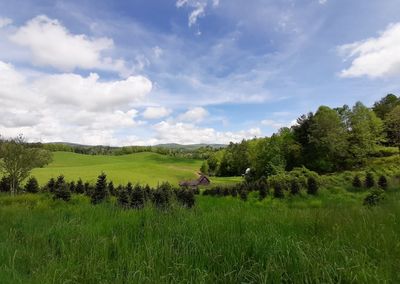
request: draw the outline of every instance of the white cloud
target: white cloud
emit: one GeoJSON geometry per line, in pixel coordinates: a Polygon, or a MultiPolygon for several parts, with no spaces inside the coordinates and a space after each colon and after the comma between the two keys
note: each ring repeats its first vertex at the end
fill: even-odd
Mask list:
{"type": "Polygon", "coordinates": [[[163,52],[163,50],[158,46],[157,46],[153,48],[154,57],[156,58],[160,58],[162,56],[163,52]]]}
{"type": "Polygon", "coordinates": [[[327,0],[318,0],[319,4],[323,5],[327,3],[327,0]]]}
{"type": "Polygon", "coordinates": [[[339,49],[340,54],[352,60],[351,66],[340,73],[340,77],[357,77],[366,76],[374,78],[397,75],[400,74],[400,23],[389,25],[386,30],[377,37],[340,46],[339,49]]]}
{"type": "Polygon", "coordinates": [[[200,122],[204,120],[209,114],[207,110],[201,107],[195,107],[190,109],[184,113],[178,116],[178,120],[180,121],[193,122],[200,122]]]}
{"type": "Polygon", "coordinates": [[[194,10],[190,13],[188,22],[188,26],[190,27],[197,23],[197,21],[199,17],[203,17],[205,14],[205,9],[207,4],[206,3],[202,3],[198,2],[194,10]]]}
{"type": "Polygon", "coordinates": [[[9,18],[4,17],[0,17],[0,28],[6,27],[6,26],[10,25],[13,21],[9,18]]]}
{"type": "Polygon", "coordinates": [[[76,35],[67,30],[58,20],[51,19],[44,15],[40,15],[32,19],[10,36],[11,41],[18,45],[28,48],[31,53],[33,63],[42,66],[50,66],[63,71],[72,71],[77,68],[86,69],[102,69],[117,72],[123,75],[127,75],[131,72],[126,68],[125,63],[122,59],[114,60],[112,58],[104,56],[103,53],[114,48],[114,44],[112,39],[103,37],[101,38],[91,38],[85,35],[76,35]]]}
{"type": "Polygon", "coordinates": [[[244,139],[250,139],[261,135],[261,131],[259,128],[255,128],[247,130],[234,132],[219,132],[212,128],[202,128],[189,123],[175,123],[163,121],[153,127],[156,132],[155,140],[153,140],[152,144],[165,143],[172,143],[170,142],[185,144],[210,143],[216,143],[227,144],[230,142],[238,142],[244,139]]]}
{"type": "Polygon", "coordinates": [[[271,119],[264,119],[266,120],[262,120],[261,123],[262,125],[270,127],[276,130],[277,130],[284,127],[289,127],[295,124],[296,122],[296,120],[292,121],[283,121],[279,120],[279,121],[271,119]]]}
{"type": "MultiPolygon", "coordinates": [[[[197,24],[198,19],[205,16],[205,11],[210,1],[213,8],[219,7],[220,1],[218,0],[178,0],[176,2],[176,7],[179,8],[186,6],[187,6],[193,9],[189,14],[188,19],[188,26],[191,27],[196,24],[197,24]]],[[[200,31],[196,32],[200,35],[201,33],[200,31]]]]}
{"type": "Polygon", "coordinates": [[[163,107],[147,107],[143,113],[142,116],[146,119],[157,119],[165,117],[171,114],[172,111],[170,109],[163,107]]]}
{"type": "Polygon", "coordinates": [[[0,115],[0,133],[5,136],[14,136],[21,133],[27,136],[30,140],[47,142],[62,141],[90,144],[119,145],[121,141],[116,135],[122,131],[136,128],[146,122],[137,120],[138,112],[134,107],[146,98],[151,89],[151,82],[143,77],[130,77],[125,80],[102,82],[97,74],[92,74],[86,78],[76,74],[67,74],[51,75],[43,74],[39,76],[30,77],[21,72],[11,65],[0,61],[0,115]]]}

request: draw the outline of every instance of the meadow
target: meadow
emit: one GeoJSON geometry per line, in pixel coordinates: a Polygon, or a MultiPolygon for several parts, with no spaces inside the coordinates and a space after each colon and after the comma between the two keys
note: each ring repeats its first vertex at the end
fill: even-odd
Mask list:
{"type": "Polygon", "coordinates": [[[149,206],[142,210],[124,210],[115,205],[115,200],[95,206],[91,205],[87,197],[74,195],[70,202],[54,201],[44,194],[11,196],[0,194],[0,283],[280,283],[398,283],[400,279],[400,196],[398,191],[391,190],[380,205],[372,208],[363,206],[362,201],[366,193],[335,194],[323,189],[316,198],[305,195],[279,200],[269,197],[260,202],[253,192],[247,203],[232,197],[215,198],[206,196],[198,196],[195,208],[189,210],[175,205],[169,211],[160,211],[149,206]]]}
{"type": "Polygon", "coordinates": [[[98,176],[101,172],[105,172],[110,180],[117,184],[125,184],[130,181],[134,183],[147,184],[151,186],[155,186],[160,182],[167,181],[173,184],[177,185],[179,181],[187,179],[195,179],[202,163],[200,160],[177,158],[161,154],[145,152],[119,156],[103,155],[86,155],[67,152],[53,152],[53,162],[43,168],[37,168],[32,171],[32,175],[36,177],[42,186],[52,177],[56,178],[59,175],[64,175],[67,180],[76,180],[80,178],[94,184],[98,176]]]}

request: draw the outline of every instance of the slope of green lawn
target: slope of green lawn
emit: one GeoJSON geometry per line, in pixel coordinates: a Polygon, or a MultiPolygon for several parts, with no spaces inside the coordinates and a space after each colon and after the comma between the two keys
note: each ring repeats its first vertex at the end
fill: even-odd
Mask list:
{"type": "Polygon", "coordinates": [[[195,160],[172,157],[155,153],[138,153],[120,156],[85,155],[67,152],[55,152],[53,158],[53,162],[46,167],[32,170],[32,175],[38,179],[39,183],[43,185],[52,177],[56,177],[61,174],[65,176],[66,180],[76,180],[79,178],[92,183],[96,181],[97,177],[102,171],[106,173],[109,180],[111,180],[116,184],[125,184],[129,181],[134,183],[138,182],[143,184],[147,183],[154,187],[159,182],[168,181],[176,185],[180,180],[196,178],[196,174],[201,166],[201,161],[195,160]]]}

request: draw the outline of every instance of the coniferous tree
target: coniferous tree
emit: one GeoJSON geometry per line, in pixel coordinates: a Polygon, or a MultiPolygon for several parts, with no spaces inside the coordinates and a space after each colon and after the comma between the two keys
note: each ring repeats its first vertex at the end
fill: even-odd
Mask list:
{"type": "Polygon", "coordinates": [[[85,192],[85,188],[83,182],[81,178],[79,178],[76,184],[75,191],[78,194],[83,194],[85,192]]]}
{"type": "Polygon", "coordinates": [[[277,198],[284,198],[284,193],[282,187],[282,185],[278,182],[274,184],[274,197],[277,198]]]}
{"type": "Polygon", "coordinates": [[[267,185],[265,181],[265,177],[262,177],[258,182],[257,187],[258,185],[259,195],[259,200],[261,200],[265,199],[268,193],[267,185]]]}
{"type": "Polygon", "coordinates": [[[356,175],[353,180],[352,183],[353,187],[357,188],[361,188],[362,186],[362,182],[359,176],[357,175],[356,175]]]}
{"type": "Polygon", "coordinates": [[[69,184],[69,188],[71,192],[71,193],[75,193],[76,191],[76,186],[74,181],[71,181],[69,184]]]}
{"type": "Polygon", "coordinates": [[[49,193],[54,193],[55,191],[56,182],[54,178],[51,178],[48,182],[45,187],[47,191],[51,192],[49,193]]]}
{"type": "Polygon", "coordinates": [[[371,188],[375,186],[375,180],[373,174],[370,172],[368,172],[366,176],[365,185],[367,188],[371,188]]]}
{"type": "Polygon", "coordinates": [[[386,190],[388,187],[388,183],[387,178],[383,175],[381,175],[378,181],[378,184],[381,189],[386,190]]]}
{"type": "Polygon", "coordinates": [[[298,179],[292,179],[291,181],[290,188],[290,192],[292,195],[296,195],[299,194],[300,190],[300,186],[298,181],[296,180],[298,179]]]}
{"type": "Polygon", "coordinates": [[[93,193],[91,196],[91,203],[94,204],[98,204],[104,201],[107,197],[107,182],[106,175],[103,173],[101,173],[98,177],[93,193]]]}
{"type": "Polygon", "coordinates": [[[39,185],[37,179],[34,177],[30,177],[25,186],[25,191],[29,193],[35,193],[39,192],[39,185]]]}
{"type": "Polygon", "coordinates": [[[142,188],[139,184],[136,184],[131,194],[131,207],[135,209],[140,209],[144,207],[145,199],[144,192],[142,188]]]}
{"type": "Polygon", "coordinates": [[[127,184],[125,189],[126,189],[129,196],[131,196],[131,195],[133,191],[133,187],[131,182],[127,182],[129,183],[127,184]]]}
{"type": "Polygon", "coordinates": [[[128,209],[130,206],[130,202],[129,195],[126,189],[121,186],[118,186],[117,195],[117,201],[119,205],[120,206],[125,209],[128,209]]]}
{"type": "Polygon", "coordinates": [[[69,201],[71,198],[71,193],[69,190],[69,188],[65,181],[63,176],[62,175],[58,177],[54,187],[54,194],[53,199],[60,199],[65,201],[69,201]]]}
{"type": "Polygon", "coordinates": [[[246,189],[242,189],[241,191],[240,189],[239,195],[240,199],[244,201],[247,201],[248,197],[248,191],[246,189]]]}
{"type": "Polygon", "coordinates": [[[114,185],[112,181],[111,180],[108,184],[108,191],[110,195],[115,196],[116,196],[114,185]]]}
{"type": "Polygon", "coordinates": [[[318,190],[318,184],[315,178],[313,177],[309,177],[307,180],[307,193],[311,195],[316,195],[318,190]]]}

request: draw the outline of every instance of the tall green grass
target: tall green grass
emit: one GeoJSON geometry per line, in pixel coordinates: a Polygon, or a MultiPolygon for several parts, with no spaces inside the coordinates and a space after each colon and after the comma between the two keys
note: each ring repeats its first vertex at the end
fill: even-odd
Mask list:
{"type": "Polygon", "coordinates": [[[192,210],[176,207],[164,213],[150,207],[140,211],[120,209],[111,202],[95,206],[91,205],[85,197],[75,196],[70,203],[55,201],[44,195],[22,195],[14,197],[0,195],[0,283],[238,283],[336,283],[340,282],[373,283],[400,283],[400,193],[394,192],[388,193],[385,201],[374,209],[362,206],[363,193],[347,193],[345,197],[322,191],[318,197],[295,197],[281,201],[270,198],[260,202],[253,195],[247,203],[230,197],[223,198],[199,197],[197,206],[192,210]]]}

